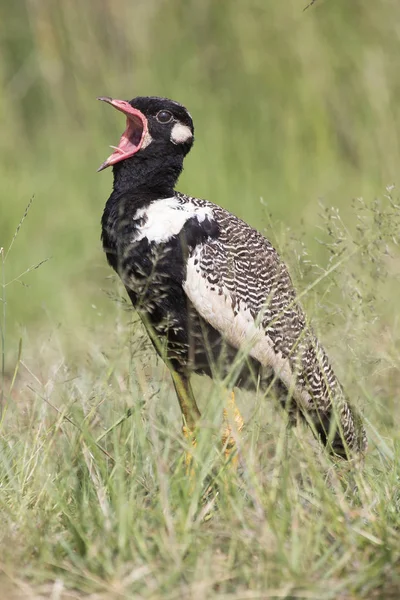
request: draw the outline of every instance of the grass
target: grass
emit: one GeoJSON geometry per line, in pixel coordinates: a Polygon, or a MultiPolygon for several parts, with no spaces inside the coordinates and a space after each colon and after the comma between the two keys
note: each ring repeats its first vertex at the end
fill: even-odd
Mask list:
{"type": "Polygon", "coordinates": [[[395,598],[400,584],[399,517],[399,442],[396,399],[399,362],[396,322],[389,332],[382,322],[367,317],[379,314],[398,262],[399,205],[392,189],[374,202],[357,201],[358,226],[351,231],[336,210],[324,210],[321,219],[331,257],[325,266],[311,265],[299,250],[302,240],[285,238],[285,247],[298,255],[303,281],[303,298],[311,312],[321,313],[321,304],[340,292],[345,297],[338,315],[336,303],[324,306],[324,319],[330,314],[341,327],[323,324],[329,344],[348,394],[363,407],[371,446],[364,465],[331,462],[304,426],[287,432],[286,418],[270,398],[242,392],[237,398],[248,425],[238,440],[241,466],[237,474],[226,464],[219,443],[222,406],[226,392],[222,385],[195,378],[195,389],[204,413],[195,451],[196,479],[188,478],[184,461],[185,441],[181,434],[179,410],[167,371],[154,356],[144,332],[123,300],[111,302],[106,324],[77,332],[72,346],[61,329],[27,341],[15,370],[17,377],[5,377],[0,464],[2,527],[2,582],[8,598],[181,598],[395,598]]]}
{"type": "Polygon", "coordinates": [[[384,188],[396,180],[400,161],[398,88],[399,6],[394,0],[318,0],[304,12],[305,0],[198,3],[186,0],[135,2],[115,1],[52,3],[4,3],[0,8],[1,136],[0,140],[2,397],[0,468],[0,599],[129,598],[284,598],[347,599],[397,598],[400,586],[399,499],[399,344],[400,204],[396,188],[384,188]],[[196,141],[178,189],[219,202],[266,233],[288,263],[303,302],[351,399],[364,413],[370,444],[364,467],[332,463],[304,427],[286,432],[285,417],[271,399],[259,394],[238,393],[238,403],[248,423],[239,441],[241,468],[237,475],[225,464],[219,444],[221,413],[226,394],[220,384],[194,377],[195,392],[204,415],[195,454],[198,471],[194,486],[186,475],[178,405],[165,367],[157,359],[105,262],[99,243],[99,218],[110,187],[110,175],[94,173],[121,132],[119,116],[94,101],[101,94],[125,98],[140,94],[166,95],[187,104],[196,122],[196,141]],[[18,225],[32,196],[28,216],[18,225]]]}

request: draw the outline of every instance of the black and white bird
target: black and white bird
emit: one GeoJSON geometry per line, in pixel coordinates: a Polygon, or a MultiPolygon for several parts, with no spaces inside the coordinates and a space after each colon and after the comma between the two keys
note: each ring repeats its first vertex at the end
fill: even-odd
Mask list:
{"type": "Polygon", "coordinates": [[[102,242],[109,263],[121,277],[133,305],[139,313],[156,349],[170,369],[186,427],[192,432],[200,415],[189,381],[192,372],[223,377],[231,373],[230,386],[257,388],[273,384],[282,403],[294,415],[304,416],[330,451],[345,457],[366,451],[366,436],[360,418],[350,405],[322,347],[309,325],[298,301],[286,267],[269,241],[246,223],[216,204],[177,192],[174,188],[183,167],[183,161],[194,142],[194,126],[189,112],[179,103],[161,97],[137,97],[129,102],[102,96],[101,100],[107,102],[126,116],[126,128],[118,145],[99,170],[113,165],[114,178],[113,191],[106,204],[102,220],[102,242]]]}

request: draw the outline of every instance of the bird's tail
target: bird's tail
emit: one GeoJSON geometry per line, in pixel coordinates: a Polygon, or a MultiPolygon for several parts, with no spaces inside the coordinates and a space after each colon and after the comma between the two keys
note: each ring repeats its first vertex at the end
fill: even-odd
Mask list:
{"type": "Polygon", "coordinates": [[[293,395],[297,412],[309,423],[316,434],[332,453],[347,458],[359,454],[364,454],[367,448],[367,438],[361,417],[346,397],[342,387],[332,368],[325,351],[311,331],[304,341],[297,346],[299,351],[291,366],[296,367],[297,375],[293,391],[293,395]]]}

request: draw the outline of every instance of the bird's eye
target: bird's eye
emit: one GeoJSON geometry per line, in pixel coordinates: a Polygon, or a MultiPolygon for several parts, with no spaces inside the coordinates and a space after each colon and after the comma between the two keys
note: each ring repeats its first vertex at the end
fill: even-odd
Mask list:
{"type": "Polygon", "coordinates": [[[157,113],[156,118],[158,121],[159,122],[163,124],[166,124],[172,121],[173,117],[172,113],[168,111],[164,110],[162,110],[157,113]]]}

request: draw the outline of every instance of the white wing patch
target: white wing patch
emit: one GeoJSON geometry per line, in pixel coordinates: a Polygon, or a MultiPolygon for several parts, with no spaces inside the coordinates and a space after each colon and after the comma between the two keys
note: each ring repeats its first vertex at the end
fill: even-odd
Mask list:
{"type": "Polygon", "coordinates": [[[311,399],[309,394],[304,390],[300,390],[295,384],[295,376],[288,359],[283,357],[281,353],[277,353],[274,349],[272,340],[265,332],[261,326],[256,323],[248,308],[241,305],[236,315],[232,307],[232,299],[227,289],[223,287],[220,293],[221,288],[210,283],[202,276],[198,260],[202,249],[198,249],[188,261],[186,279],[183,285],[185,292],[199,314],[223,336],[229,344],[238,349],[241,348],[266,367],[272,367],[275,373],[292,392],[295,399],[300,401],[307,406],[311,399]]]}
{"type": "Polygon", "coordinates": [[[192,202],[187,202],[183,204],[175,197],[168,198],[154,201],[147,207],[138,210],[134,216],[135,220],[140,219],[144,219],[144,224],[140,226],[133,240],[135,242],[145,238],[150,242],[161,243],[166,242],[174,236],[179,234],[187,221],[195,216],[201,224],[207,217],[212,219],[213,215],[211,207],[205,207],[195,206],[192,202]]]}

